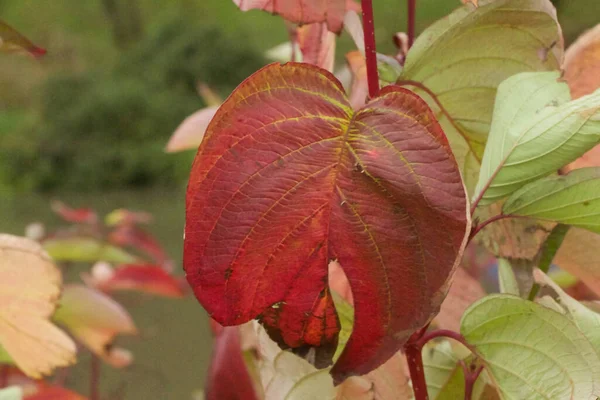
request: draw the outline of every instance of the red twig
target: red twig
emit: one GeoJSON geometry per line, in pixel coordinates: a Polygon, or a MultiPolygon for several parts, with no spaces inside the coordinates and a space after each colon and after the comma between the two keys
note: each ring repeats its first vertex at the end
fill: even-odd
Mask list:
{"type": "Polygon", "coordinates": [[[416,0],[408,0],[408,25],[407,29],[408,41],[408,47],[410,48],[414,42],[415,36],[415,30],[416,8],[416,0]]]}
{"type": "Polygon", "coordinates": [[[485,220],[485,221],[474,226],[471,232],[469,239],[469,241],[473,239],[476,235],[488,225],[499,220],[505,219],[508,218],[525,218],[521,216],[512,215],[508,214],[500,214],[485,220]]]}
{"type": "Polygon", "coordinates": [[[94,353],[91,357],[90,372],[90,400],[100,400],[99,392],[100,372],[101,365],[100,360],[94,353]]]}
{"type": "Polygon", "coordinates": [[[478,366],[475,370],[469,369],[461,359],[461,365],[462,363],[464,373],[465,381],[465,393],[464,400],[472,400],[472,395],[475,383],[477,380],[483,369],[483,365],[478,366]]]}
{"type": "Polygon", "coordinates": [[[422,356],[422,346],[417,342],[405,344],[405,354],[407,359],[415,400],[429,400],[424,372],[422,356]]]}
{"type": "Polygon", "coordinates": [[[376,51],[373,10],[372,0],[361,0],[364,30],[365,52],[368,84],[369,90],[369,97],[373,98],[377,96],[379,92],[379,80],[377,66],[376,51]]]}

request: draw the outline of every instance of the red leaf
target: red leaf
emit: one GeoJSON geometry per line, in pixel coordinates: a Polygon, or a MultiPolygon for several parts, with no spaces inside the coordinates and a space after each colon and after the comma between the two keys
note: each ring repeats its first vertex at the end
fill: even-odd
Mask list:
{"type": "Polygon", "coordinates": [[[333,73],[336,42],[336,38],[334,34],[328,31],[325,23],[314,23],[297,28],[297,38],[299,46],[303,56],[302,61],[306,63],[312,64],[327,70],[333,73]]]}
{"type": "Polygon", "coordinates": [[[243,357],[240,336],[240,329],[237,327],[227,327],[221,329],[217,335],[214,346],[207,378],[205,394],[206,400],[239,400],[237,399],[251,400],[258,399],[252,379],[249,373],[243,357]]]}
{"type": "Polygon", "coordinates": [[[457,166],[441,128],[425,102],[414,93],[400,87],[388,87],[362,109],[354,113],[340,83],[330,73],[308,64],[271,64],[251,76],[235,90],[214,117],[192,167],[187,196],[184,262],[187,278],[196,295],[213,318],[223,325],[236,325],[259,317],[274,339],[300,353],[309,353],[317,366],[327,365],[335,349],[339,327],[327,283],[328,264],[331,259],[338,259],[351,285],[356,309],[353,333],[332,372],[337,383],[349,375],[365,374],[382,364],[401,348],[410,334],[430,321],[439,308],[449,285],[449,278],[463,248],[469,228],[466,196],[457,166]]]}
{"type": "Polygon", "coordinates": [[[97,215],[94,210],[87,208],[83,208],[75,209],[68,206],[60,201],[53,201],[51,204],[51,209],[64,220],[71,223],[80,223],[93,224],[97,223],[98,219],[97,215]]]}
{"type": "Polygon", "coordinates": [[[118,290],[135,290],[161,296],[177,298],[183,297],[184,293],[180,282],[174,277],[169,274],[161,267],[156,265],[132,264],[126,264],[116,269],[106,269],[106,266],[102,264],[96,264],[103,270],[92,270],[92,276],[83,276],[86,283],[102,291],[108,292],[118,290]]]}
{"type": "Polygon", "coordinates": [[[326,22],[328,28],[331,32],[338,33],[342,30],[344,16],[348,10],[360,11],[360,7],[352,0],[287,0],[283,1],[271,0],[233,0],[236,5],[243,11],[254,9],[260,9],[274,14],[278,14],[289,21],[300,24],[304,24],[322,22],[326,22]]]}
{"type": "Polygon", "coordinates": [[[148,233],[132,225],[119,225],[109,234],[108,239],[111,244],[122,247],[131,247],[144,252],[151,256],[158,264],[164,264],[167,260],[167,256],[162,247],[156,239],[148,233]]]}
{"type": "Polygon", "coordinates": [[[86,398],[74,392],[58,386],[50,385],[43,383],[39,383],[37,387],[37,391],[30,395],[26,395],[23,400],[86,400],[86,398]]]}

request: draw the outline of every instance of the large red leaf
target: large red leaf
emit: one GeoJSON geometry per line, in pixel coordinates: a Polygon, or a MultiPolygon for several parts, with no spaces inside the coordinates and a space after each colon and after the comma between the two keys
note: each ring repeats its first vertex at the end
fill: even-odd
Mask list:
{"type": "Polygon", "coordinates": [[[224,325],[236,325],[258,317],[278,344],[304,354],[318,366],[328,365],[335,349],[339,324],[327,283],[328,262],[337,258],[349,280],[355,302],[355,324],[353,333],[331,373],[338,382],[351,375],[368,373],[392,356],[415,330],[427,323],[438,310],[447,289],[449,277],[462,250],[470,223],[466,210],[467,202],[460,174],[445,137],[432,112],[421,98],[406,89],[392,86],[354,113],[340,83],[327,71],[305,64],[268,65],[243,82],[220,108],[209,127],[193,164],[187,195],[184,264],[188,280],[199,300],[215,320],[224,325]]]}
{"type": "Polygon", "coordinates": [[[271,13],[278,14],[289,21],[300,24],[326,22],[329,30],[333,32],[338,33],[342,30],[344,17],[348,10],[360,11],[360,7],[352,0],[233,0],[236,5],[243,11],[254,9],[260,9],[271,13]]]}

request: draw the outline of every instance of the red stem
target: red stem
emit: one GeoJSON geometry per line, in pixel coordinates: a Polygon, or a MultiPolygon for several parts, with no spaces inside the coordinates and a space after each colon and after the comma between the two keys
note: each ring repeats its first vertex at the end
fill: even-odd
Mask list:
{"type": "Polygon", "coordinates": [[[90,400],[100,400],[99,392],[100,370],[101,367],[100,360],[95,354],[92,354],[91,360],[90,371],[90,400]]]}
{"type": "Polygon", "coordinates": [[[412,343],[408,343],[405,347],[405,354],[407,359],[415,400],[429,400],[424,372],[422,356],[422,347],[419,342],[414,342],[412,343]]]}
{"type": "Polygon", "coordinates": [[[408,41],[408,47],[410,48],[414,42],[415,34],[415,30],[416,8],[416,0],[408,0],[408,25],[407,29],[408,41]]]}
{"type": "Polygon", "coordinates": [[[379,92],[379,80],[377,66],[376,51],[373,10],[372,0],[361,0],[364,30],[365,52],[367,72],[367,76],[369,91],[369,97],[373,98],[377,96],[379,92]]]}
{"type": "Polygon", "coordinates": [[[494,216],[483,222],[474,226],[472,230],[469,238],[469,242],[482,230],[487,226],[492,223],[497,221],[500,220],[508,218],[528,218],[526,217],[517,215],[505,214],[500,214],[495,216],[494,216]]]}

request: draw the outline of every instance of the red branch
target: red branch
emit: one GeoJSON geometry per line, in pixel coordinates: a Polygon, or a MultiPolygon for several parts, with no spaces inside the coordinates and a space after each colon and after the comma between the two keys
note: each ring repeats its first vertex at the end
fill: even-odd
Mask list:
{"type": "Polygon", "coordinates": [[[414,42],[415,36],[415,30],[416,8],[416,0],[408,0],[408,25],[407,29],[408,41],[408,47],[410,48],[414,42]]]}
{"type": "Polygon", "coordinates": [[[372,0],[361,0],[363,20],[364,30],[365,52],[369,93],[369,97],[373,98],[377,96],[379,92],[379,80],[377,66],[376,49],[374,27],[374,22],[372,0]]]}

